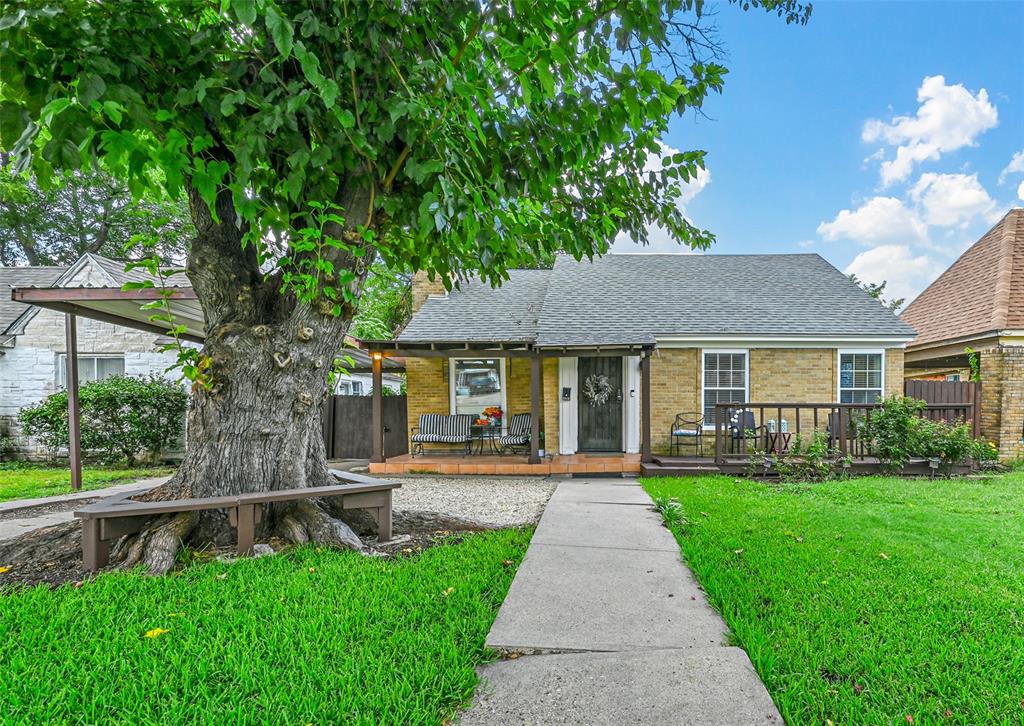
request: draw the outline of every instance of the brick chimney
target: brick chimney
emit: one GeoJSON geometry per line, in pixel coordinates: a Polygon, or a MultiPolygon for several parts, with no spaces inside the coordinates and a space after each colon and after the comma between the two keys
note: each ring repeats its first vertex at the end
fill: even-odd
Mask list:
{"type": "Polygon", "coordinates": [[[434,295],[444,295],[447,293],[441,275],[435,275],[432,280],[425,271],[417,271],[412,278],[412,310],[413,314],[419,311],[429,296],[434,295]]]}

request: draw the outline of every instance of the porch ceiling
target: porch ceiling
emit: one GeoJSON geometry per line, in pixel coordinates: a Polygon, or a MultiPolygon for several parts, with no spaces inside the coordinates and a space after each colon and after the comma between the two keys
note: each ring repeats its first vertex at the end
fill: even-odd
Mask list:
{"type": "Polygon", "coordinates": [[[541,347],[531,342],[475,341],[432,341],[410,342],[398,340],[357,340],[357,345],[366,350],[379,353],[385,357],[449,357],[454,355],[470,357],[533,357],[610,356],[637,355],[654,350],[654,344],[635,344],[588,346],[549,346],[541,347]]]}

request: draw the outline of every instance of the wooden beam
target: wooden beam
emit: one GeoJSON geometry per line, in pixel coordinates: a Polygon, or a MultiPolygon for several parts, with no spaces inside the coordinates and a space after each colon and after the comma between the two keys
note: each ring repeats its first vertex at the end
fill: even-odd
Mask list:
{"type": "Polygon", "coordinates": [[[65,318],[66,346],[66,380],[68,396],[69,434],[69,461],[71,472],[71,486],[74,491],[80,490],[82,485],[81,439],[80,424],[79,385],[77,339],[77,324],[75,315],[66,313],[65,318]]]}
{"type": "MultiPolygon", "coordinates": [[[[32,302],[37,306],[104,322],[165,336],[169,335],[168,328],[145,321],[141,321],[93,309],[68,302],[32,302]]],[[[180,335],[182,339],[201,344],[205,341],[204,337],[196,334],[187,333],[180,335]]]]}
{"type": "Polygon", "coordinates": [[[385,459],[383,444],[384,439],[383,406],[382,355],[376,353],[371,353],[372,374],[372,437],[373,435],[371,462],[376,463],[382,463],[385,459]]]}
{"type": "Polygon", "coordinates": [[[641,387],[641,462],[646,463],[652,462],[651,447],[651,399],[650,376],[650,354],[641,355],[640,365],[641,387]]]}
{"type": "Polygon", "coordinates": [[[109,301],[127,300],[132,301],[149,301],[163,298],[166,292],[171,299],[198,299],[196,293],[191,287],[173,288],[150,288],[126,291],[118,287],[97,287],[95,288],[12,288],[11,300],[32,304],[43,302],[109,301]]]}
{"type": "Polygon", "coordinates": [[[540,356],[534,356],[531,360],[530,394],[531,398],[531,423],[530,452],[528,463],[533,464],[539,464],[540,414],[541,370],[541,360],[540,356]]]}

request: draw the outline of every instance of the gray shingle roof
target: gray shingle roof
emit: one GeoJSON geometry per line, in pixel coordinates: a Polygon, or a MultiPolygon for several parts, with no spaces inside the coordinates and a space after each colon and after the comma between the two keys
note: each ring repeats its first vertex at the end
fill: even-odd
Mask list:
{"type": "Polygon", "coordinates": [[[451,342],[474,341],[514,342],[533,341],[536,335],[538,320],[546,292],[550,270],[531,270],[511,270],[510,277],[500,288],[492,288],[487,284],[477,280],[465,282],[446,297],[430,297],[397,338],[404,342],[451,342]]]}
{"type": "Polygon", "coordinates": [[[559,257],[552,271],[516,271],[504,286],[496,291],[480,283],[471,283],[444,299],[429,299],[398,339],[407,342],[458,341],[535,342],[539,347],[632,344],[651,344],[657,336],[742,336],[913,337],[913,330],[819,255],[711,255],[639,254],[635,255],[606,255],[591,262],[559,257]]]}
{"type": "Polygon", "coordinates": [[[49,287],[69,268],[54,266],[36,266],[34,267],[0,267],[0,334],[4,333],[8,326],[26,310],[26,306],[22,303],[13,301],[11,297],[11,290],[15,287],[49,287]]]}
{"type": "MultiPolygon", "coordinates": [[[[90,253],[89,257],[120,285],[130,281],[135,282],[151,280],[157,283],[157,279],[139,267],[125,272],[126,261],[110,259],[94,253],[90,253]]],[[[178,273],[165,278],[165,287],[191,287],[191,282],[183,273],[178,273]]]]}

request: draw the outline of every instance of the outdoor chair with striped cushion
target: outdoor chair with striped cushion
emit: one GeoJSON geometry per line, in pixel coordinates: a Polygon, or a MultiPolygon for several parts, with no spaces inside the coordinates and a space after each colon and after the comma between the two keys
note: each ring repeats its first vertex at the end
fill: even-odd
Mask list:
{"type": "Polygon", "coordinates": [[[413,455],[423,454],[423,445],[428,443],[445,444],[464,444],[466,454],[470,453],[471,439],[471,427],[475,417],[470,414],[445,415],[441,414],[421,414],[419,421],[419,426],[414,428],[411,439],[413,455]]]}
{"type": "Polygon", "coordinates": [[[507,434],[499,438],[499,444],[502,451],[509,450],[514,452],[519,448],[524,447],[528,448],[530,443],[531,425],[531,414],[526,413],[522,414],[515,414],[510,418],[507,434]]]}

